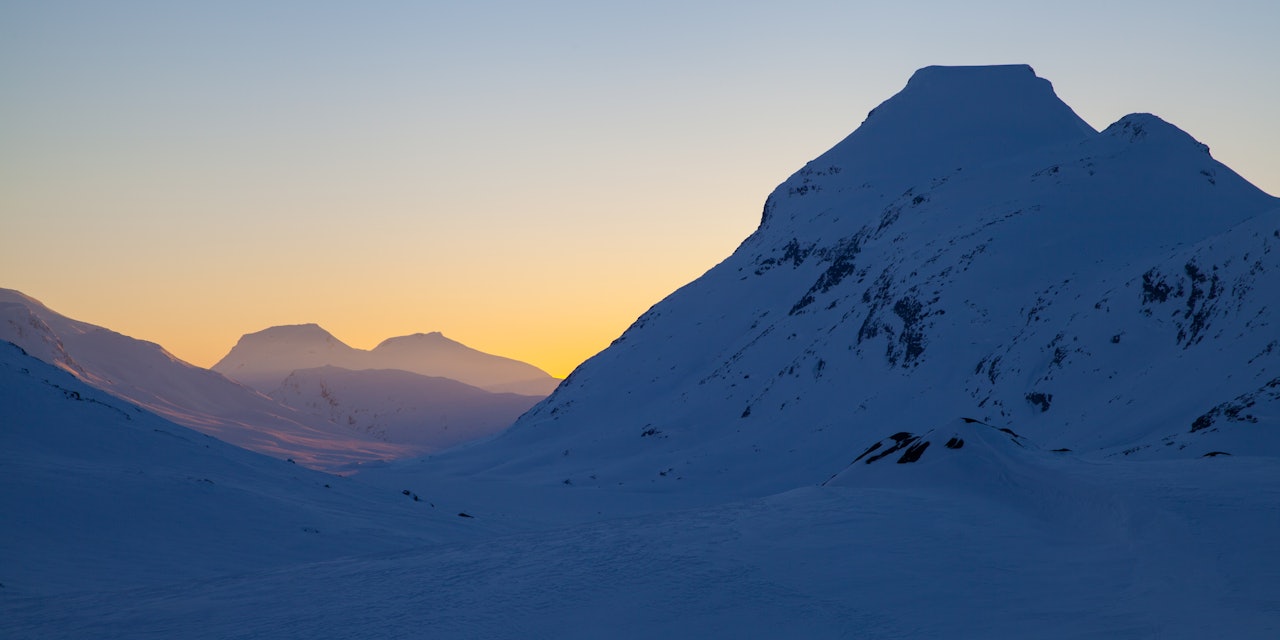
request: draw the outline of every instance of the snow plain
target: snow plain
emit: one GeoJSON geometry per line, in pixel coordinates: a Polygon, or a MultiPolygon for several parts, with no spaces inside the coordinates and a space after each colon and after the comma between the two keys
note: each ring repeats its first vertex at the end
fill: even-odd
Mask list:
{"type": "MultiPolygon", "coordinates": [[[[601,637],[888,638],[917,637],[982,638],[1270,638],[1280,627],[1280,556],[1274,549],[1280,479],[1274,459],[1238,458],[1091,464],[1072,459],[1036,457],[1025,463],[1037,472],[967,485],[847,486],[808,487],[757,499],[719,503],[714,496],[648,495],[562,487],[547,491],[514,486],[439,492],[438,500],[465,503],[474,515],[467,537],[394,551],[240,572],[155,586],[24,596],[7,589],[1,602],[8,638],[198,638],[597,638],[601,637]]],[[[172,540],[193,554],[199,541],[172,540]]],[[[890,463],[889,473],[918,470],[890,463]]]]}

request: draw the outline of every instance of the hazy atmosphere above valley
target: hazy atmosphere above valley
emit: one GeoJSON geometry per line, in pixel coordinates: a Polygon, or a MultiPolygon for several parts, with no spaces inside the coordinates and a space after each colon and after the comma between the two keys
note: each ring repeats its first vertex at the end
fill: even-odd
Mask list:
{"type": "Polygon", "coordinates": [[[1280,638],[1280,218],[1278,10],[1268,3],[893,4],[824,3],[385,3],[66,3],[0,4],[0,232],[0,638],[63,638],[1258,638],[1280,638]]]}

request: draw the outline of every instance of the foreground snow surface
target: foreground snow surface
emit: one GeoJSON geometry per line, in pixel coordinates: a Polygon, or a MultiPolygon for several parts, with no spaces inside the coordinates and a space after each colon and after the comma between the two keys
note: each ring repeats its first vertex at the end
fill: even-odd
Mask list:
{"type": "Polygon", "coordinates": [[[1276,637],[1280,628],[1280,463],[1271,456],[1227,455],[1157,461],[1048,451],[1003,429],[961,419],[909,439],[898,433],[824,481],[768,495],[674,482],[605,487],[457,477],[411,462],[366,470],[354,479],[331,476],[225,445],[88,387],[70,375],[2,344],[0,381],[0,638],[706,638],[1276,637]],[[881,453],[905,442],[936,442],[912,464],[881,453]]]}
{"type": "MultiPolygon", "coordinates": [[[[474,537],[468,540],[142,588],[25,596],[6,590],[0,602],[0,624],[9,638],[398,638],[805,637],[810,638],[989,637],[1274,638],[1280,631],[1280,472],[1275,460],[1239,457],[1097,464],[1072,459],[1044,460],[1041,475],[981,495],[962,486],[925,488],[808,487],[761,499],[693,508],[661,509],[662,497],[566,488],[438,487],[441,497],[470,504],[474,537]]],[[[84,545],[99,544],[92,531],[84,531],[84,545]]]]}

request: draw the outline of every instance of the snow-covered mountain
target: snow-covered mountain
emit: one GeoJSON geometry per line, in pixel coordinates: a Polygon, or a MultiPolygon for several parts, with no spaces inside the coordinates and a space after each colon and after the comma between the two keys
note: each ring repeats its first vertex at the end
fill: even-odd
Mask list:
{"type": "Polygon", "coordinates": [[[322,417],[334,423],[388,442],[410,444],[423,451],[435,451],[490,435],[508,427],[522,414],[539,401],[541,397],[502,393],[494,393],[447,378],[431,377],[395,369],[356,371],[330,366],[294,371],[270,393],[271,397],[294,409],[322,417]]]}
{"type": "Polygon", "coordinates": [[[1128,115],[1099,133],[1087,125],[1026,65],[987,67],[928,67],[917,72],[902,91],[872,111],[856,131],[783,182],[767,199],[760,226],[728,259],[644,313],[611,347],[579,367],[551,396],[491,443],[432,460],[432,464],[546,483],[728,486],[754,494],[819,483],[847,466],[868,444],[895,432],[918,433],[963,417],[1014,430],[1048,449],[1062,448],[1095,456],[1196,457],[1217,451],[1280,455],[1280,353],[1275,313],[1280,294],[1280,203],[1210,157],[1207,146],[1151,114],[1128,115]]]}
{"type": "Polygon", "coordinates": [[[316,324],[273,327],[243,336],[227,355],[211,368],[215,371],[269,394],[294,371],[330,366],[352,370],[397,369],[426,376],[448,378],[493,392],[546,396],[560,381],[530,364],[476,350],[449,339],[438,332],[390,338],[368,351],[350,347],[316,324]]]}
{"type": "Polygon", "coordinates": [[[210,369],[265,393],[271,392],[290,374],[296,370],[330,366],[352,369],[359,368],[359,362],[363,352],[347,345],[315,323],[274,327],[242,336],[232,350],[210,369]]]}
{"type": "Polygon", "coordinates": [[[437,331],[390,338],[377,345],[370,353],[371,360],[379,368],[400,369],[428,376],[450,378],[494,392],[541,396],[546,396],[554,390],[560,381],[538,368],[523,362],[478,351],[446,337],[437,331]]]}
{"type": "Polygon", "coordinates": [[[85,384],[66,371],[29,356],[12,343],[0,342],[0,511],[5,515],[0,530],[0,582],[6,595],[36,595],[85,590],[115,590],[276,567],[362,553],[384,552],[452,538],[456,518],[390,490],[379,490],[234,447],[178,425],[85,384]]]}
{"type": "Polygon", "coordinates": [[[319,468],[336,468],[355,463],[409,456],[422,451],[409,445],[389,443],[295,410],[216,373],[181,361],[156,344],[131,338],[101,327],[67,318],[20,292],[0,288],[0,340],[11,341],[39,359],[70,372],[87,383],[177,423],[251,450],[319,468]]]}

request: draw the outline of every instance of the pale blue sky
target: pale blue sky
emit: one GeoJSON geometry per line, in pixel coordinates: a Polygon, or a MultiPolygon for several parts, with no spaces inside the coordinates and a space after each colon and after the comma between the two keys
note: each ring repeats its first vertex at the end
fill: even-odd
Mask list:
{"type": "Polygon", "coordinates": [[[437,330],[480,348],[528,359],[559,374],[603,346],[650,304],[723,258],[754,228],[765,196],[777,183],[855,128],[870,109],[900,89],[916,68],[932,64],[1030,63],[1082,117],[1099,129],[1131,111],[1155,112],[1210,146],[1215,156],[1270,193],[1280,194],[1280,10],[1275,2],[537,2],[41,2],[0,2],[0,221],[5,239],[0,286],[16,287],[60,310],[165,345],[180,356],[208,366],[242,333],[288,322],[318,322],[359,347],[397,333],[437,330]]]}

